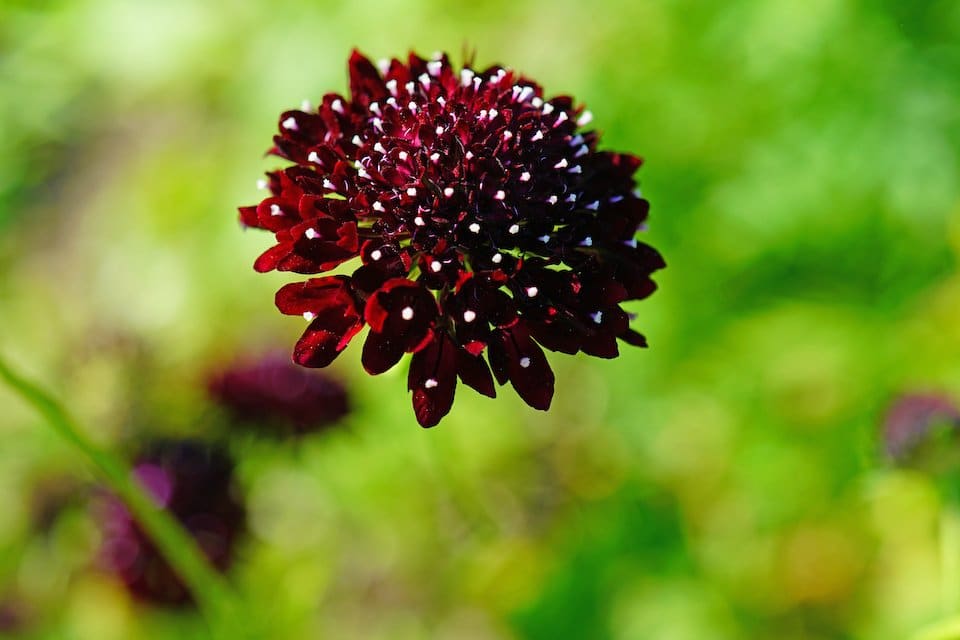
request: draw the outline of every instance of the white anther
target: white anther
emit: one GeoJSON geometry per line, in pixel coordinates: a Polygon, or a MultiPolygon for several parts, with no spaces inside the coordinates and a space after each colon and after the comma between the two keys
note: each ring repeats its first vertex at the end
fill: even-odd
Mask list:
{"type": "Polygon", "coordinates": [[[580,174],[582,173],[582,169],[580,165],[575,165],[569,169],[568,172],[574,174],[580,174]]]}
{"type": "Polygon", "coordinates": [[[576,123],[580,126],[584,126],[591,122],[593,118],[592,114],[589,110],[585,110],[578,119],[576,123]]]}
{"type": "Polygon", "coordinates": [[[366,179],[370,178],[370,175],[362,166],[357,169],[358,176],[366,179]]]}
{"type": "Polygon", "coordinates": [[[440,156],[439,152],[435,152],[430,156],[430,160],[435,163],[439,160],[440,156]]]}
{"type": "Polygon", "coordinates": [[[256,183],[256,188],[259,190],[263,190],[267,188],[268,184],[267,180],[263,179],[258,179],[256,183]]]}
{"type": "Polygon", "coordinates": [[[395,108],[397,107],[397,103],[395,97],[391,97],[386,100],[387,104],[395,108]]]}
{"type": "Polygon", "coordinates": [[[372,119],[372,124],[374,128],[382,132],[383,130],[382,124],[382,120],[378,117],[376,117],[372,119]]]}
{"type": "Polygon", "coordinates": [[[571,193],[565,198],[565,202],[569,203],[573,203],[576,202],[577,198],[576,194],[571,193]]]}
{"type": "Polygon", "coordinates": [[[386,150],[382,143],[378,141],[374,145],[374,150],[382,154],[386,154],[386,150]]]}
{"type": "Polygon", "coordinates": [[[511,234],[516,234],[519,232],[520,228],[518,224],[514,223],[509,227],[508,232],[511,234]]]}
{"type": "Polygon", "coordinates": [[[580,246],[590,247],[593,244],[592,237],[588,236],[582,241],[581,240],[580,246]]]}
{"type": "Polygon", "coordinates": [[[280,207],[276,204],[271,204],[270,208],[270,212],[272,216],[278,216],[282,215],[282,211],[280,207]]]}
{"type": "Polygon", "coordinates": [[[371,112],[380,115],[381,111],[379,103],[375,101],[370,103],[369,108],[371,112]]]}
{"type": "Polygon", "coordinates": [[[415,197],[417,194],[417,189],[414,187],[411,187],[407,188],[406,193],[408,196],[415,197]]]}
{"type": "Polygon", "coordinates": [[[603,312],[601,311],[597,311],[597,312],[590,314],[589,314],[593,321],[593,322],[597,324],[601,324],[602,320],[603,312]]]}
{"type": "Polygon", "coordinates": [[[556,169],[560,169],[565,168],[568,166],[568,162],[565,157],[558,162],[554,165],[555,170],[556,169]]]}
{"type": "Polygon", "coordinates": [[[535,142],[543,139],[543,133],[541,130],[537,130],[535,134],[531,137],[531,141],[535,142]]]}
{"type": "Polygon", "coordinates": [[[305,236],[309,239],[315,239],[319,236],[318,232],[314,229],[312,228],[308,228],[304,233],[305,236]]]}
{"type": "Polygon", "coordinates": [[[397,82],[394,78],[386,82],[386,87],[392,95],[396,95],[397,86],[397,82]]]}
{"type": "Polygon", "coordinates": [[[589,147],[586,145],[582,145],[575,154],[574,158],[578,158],[581,157],[589,152],[589,147]]]}
{"type": "Polygon", "coordinates": [[[380,201],[375,201],[372,206],[372,208],[376,211],[380,212],[384,212],[385,211],[385,207],[383,205],[380,201]]]}
{"type": "Polygon", "coordinates": [[[362,140],[359,136],[360,135],[354,135],[351,141],[354,145],[359,146],[363,145],[362,140]]]}
{"type": "Polygon", "coordinates": [[[476,314],[473,310],[469,310],[464,311],[463,316],[463,320],[468,323],[472,322],[476,319],[476,314]]]}
{"type": "Polygon", "coordinates": [[[446,102],[443,96],[438,96],[436,100],[438,104],[442,107],[445,106],[446,102]]]}
{"type": "Polygon", "coordinates": [[[633,248],[636,248],[638,244],[636,239],[632,237],[632,239],[624,241],[624,244],[633,248]]]}
{"type": "Polygon", "coordinates": [[[531,101],[531,105],[535,108],[539,109],[544,105],[543,100],[539,97],[534,97],[531,101]]]}
{"type": "Polygon", "coordinates": [[[298,125],[294,117],[291,116],[282,121],[282,127],[285,129],[294,131],[298,129],[298,125]]]}
{"type": "Polygon", "coordinates": [[[543,235],[538,238],[540,241],[544,243],[548,243],[550,239],[550,236],[548,235],[543,235]]]}
{"type": "Polygon", "coordinates": [[[504,140],[508,140],[512,138],[513,136],[512,132],[508,130],[503,131],[503,136],[504,140]]]}
{"type": "Polygon", "coordinates": [[[499,264],[502,260],[502,254],[498,253],[497,253],[493,255],[491,259],[495,264],[499,264]]]}
{"type": "Polygon", "coordinates": [[[584,143],[584,139],[581,134],[577,134],[569,141],[569,146],[574,147],[584,143]]]}
{"type": "Polygon", "coordinates": [[[495,119],[498,115],[498,111],[495,109],[490,109],[488,115],[490,120],[491,120],[495,119]]]}
{"type": "Polygon", "coordinates": [[[308,162],[315,163],[320,163],[320,159],[319,156],[316,151],[311,151],[308,155],[308,162]]]}
{"type": "Polygon", "coordinates": [[[525,289],[525,291],[527,296],[531,298],[535,297],[538,293],[538,288],[535,286],[531,286],[525,289]]]}
{"type": "Polygon", "coordinates": [[[336,190],[336,188],[334,184],[327,178],[326,177],[323,181],[323,187],[330,190],[336,190]]]}
{"type": "Polygon", "coordinates": [[[486,118],[487,114],[487,110],[485,109],[481,109],[477,116],[477,119],[482,120],[486,118]]]}
{"type": "Polygon", "coordinates": [[[523,171],[519,178],[520,181],[525,182],[529,181],[531,177],[530,173],[526,171],[523,171]]]}
{"type": "Polygon", "coordinates": [[[474,155],[471,151],[467,151],[465,155],[465,157],[468,161],[469,160],[473,159],[474,155]]]}
{"type": "Polygon", "coordinates": [[[466,68],[460,71],[461,84],[465,87],[469,85],[473,79],[475,74],[472,70],[466,68]]]}
{"type": "Polygon", "coordinates": [[[435,76],[439,76],[441,72],[442,68],[442,61],[433,61],[427,63],[427,67],[429,74],[435,76]]]}
{"type": "Polygon", "coordinates": [[[380,58],[376,63],[378,68],[382,74],[386,74],[390,67],[390,61],[384,58],[380,58]]]}
{"type": "Polygon", "coordinates": [[[625,198],[621,195],[615,195],[610,197],[608,201],[611,203],[617,203],[623,200],[625,198]]]}
{"type": "Polygon", "coordinates": [[[586,205],[586,208],[594,211],[598,210],[599,206],[599,201],[594,201],[586,205]]]}
{"type": "Polygon", "coordinates": [[[517,97],[519,102],[524,102],[534,93],[534,89],[528,86],[524,86],[521,90],[517,97]]]}
{"type": "Polygon", "coordinates": [[[439,136],[443,134],[444,132],[444,128],[442,125],[438,125],[435,130],[436,135],[439,136]]]}
{"type": "Polygon", "coordinates": [[[443,191],[444,196],[449,198],[453,195],[454,191],[455,190],[451,187],[445,187],[443,191]]]}
{"type": "Polygon", "coordinates": [[[547,203],[551,204],[556,204],[558,200],[558,199],[556,195],[552,195],[548,198],[547,199],[547,203]]]}
{"type": "Polygon", "coordinates": [[[424,386],[427,390],[428,389],[434,388],[438,386],[438,382],[436,379],[430,378],[425,381],[424,386]]]}
{"type": "Polygon", "coordinates": [[[561,111],[556,120],[554,124],[555,127],[561,124],[567,120],[568,118],[567,114],[565,111],[561,111]]]}
{"type": "Polygon", "coordinates": [[[436,273],[441,271],[443,266],[439,261],[433,260],[430,265],[430,268],[432,272],[436,273]]]}
{"type": "Polygon", "coordinates": [[[412,94],[414,90],[415,85],[412,81],[408,81],[405,85],[405,88],[408,94],[412,94]]]}
{"type": "Polygon", "coordinates": [[[398,154],[398,159],[401,161],[406,161],[408,158],[408,153],[404,151],[400,151],[398,154]]]}
{"type": "Polygon", "coordinates": [[[542,108],[542,112],[546,115],[550,114],[554,111],[554,107],[551,103],[547,102],[546,104],[545,102],[542,108]]]}
{"type": "Polygon", "coordinates": [[[417,226],[424,226],[425,222],[422,217],[418,216],[417,215],[414,219],[414,224],[417,226]]]}
{"type": "Polygon", "coordinates": [[[404,320],[408,320],[408,321],[412,319],[414,315],[414,311],[412,307],[408,306],[401,309],[401,316],[404,320]]]}
{"type": "Polygon", "coordinates": [[[371,252],[370,257],[373,261],[377,261],[381,259],[382,258],[382,254],[381,250],[377,249],[376,249],[371,252]]]}
{"type": "Polygon", "coordinates": [[[416,102],[412,101],[411,100],[408,104],[408,109],[412,112],[416,112],[417,110],[417,106],[416,102]]]}
{"type": "Polygon", "coordinates": [[[504,200],[505,198],[505,193],[503,190],[499,190],[494,194],[494,199],[499,200],[504,200]]]}
{"type": "Polygon", "coordinates": [[[302,314],[302,315],[305,320],[309,322],[310,321],[314,320],[316,318],[316,314],[312,312],[308,311],[307,311],[302,314]]]}
{"type": "Polygon", "coordinates": [[[478,223],[474,222],[469,225],[468,229],[473,233],[479,233],[481,227],[478,223]]]}
{"type": "Polygon", "coordinates": [[[313,110],[312,104],[310,101],[305,99],[301,103],[300,111],[309,112],[313,110]]]}
{"type": "Polygon", "coordinates": [[[343,114],[344,110],[342,101],[339,99],[335,99],[331,104],[331,108],[338,113],[343,114]]]}
{"type": "Polygon", "coordinates": [[[531,362],[529,357],[524,357],[520,359],[519,363],[522,368],[527,368],[529,367],[531,362]]]}

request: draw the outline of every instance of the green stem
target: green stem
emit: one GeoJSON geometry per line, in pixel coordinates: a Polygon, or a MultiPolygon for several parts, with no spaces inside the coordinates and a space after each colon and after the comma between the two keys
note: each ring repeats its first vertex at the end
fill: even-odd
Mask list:
{"type": "Polygon", "coordinates": [[[54,430],[93,464],[113,490],[126,504],[165,558],[191,591],[199,607],[213,630],[223,630],[222,623],[236,623],[233,595],[224,578],[213,569],[192,538],[169,513],[157,507],[139,483],[134,480],[130,468],[116,456],[98,446],[85,436],[58,402],[41,388],[19,376],[0,357],[0,377],[43,416],[54,430]]]}

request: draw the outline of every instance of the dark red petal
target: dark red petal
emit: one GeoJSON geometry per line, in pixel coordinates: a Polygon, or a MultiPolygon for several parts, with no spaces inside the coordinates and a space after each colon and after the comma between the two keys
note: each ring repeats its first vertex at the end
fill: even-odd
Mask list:
{"type": "Polygon", "coordinates": [[[639,347],[647,347],[648,345],[646,337],[632,329],[628,329],[625,333],[619,336],[623,340],[629,344],[639,347]]]}
{"type": "Polygon", "coordinates": [[[281,312],[288,315],[301,315],[305,313],[318,314],[331,307],[338,307],[349,306],[353,315],[360,316],[353,308],[352,299],[349,293],[349,279],[345,276],[329,276],[320,278],[313,278],[301,283],[293,283],[283,286],[277,293],[275,297],[275,304],[281,312]]]}
{"type": "Polygon", "coordinates": [[[361,360],[366,371],[372,375],[377,375],[388,370],[398,363],[405,351],[405,342],[400,338],[371,331],[365,340],[361,360]]]}
{"type": "Polygon", "coordinates": [[[458,349],[457,354],[457,371],[460,378],[464,383],[483,395],[493,398],[497,397],[492,375],[483,355],[474,356],[464,349],[458,349]]]}
{"type": "Polygon", "coordinates": [[[520,322],[515,327],[499,331],[499,345],[503,352],[510,381],[517,393],[527,404],[536,409],[545,410],[549,408],[554,390],[554,375],[542,350],[530,337],[523,322],[520,322]]]}
{"type": "Polygon", "coordinates": [[[283,242],[272,247],[259,256],[254,264],[255,270],[262,273],[271,271],[277,267],[281,260],[289,255],[293,249],[293,241],[283,242]]]}
{"type": "Polygon", "coordinates": [[[418,421],[424,428],[434,426],[452,409],[457,379],[457,350],[447,333],[438,333],[430,343],[412,357],[408,377],[408,390],[413,391],[412,404],[418,421]]]}
{"type": "Polygon", "coordinates": [[[345,308],[331,307],[317,315],[296,345],[294,351],[294,361],[302,366],[318,368],[328,366],[347,345],[354,335],[364,326],[358,315],[345,313],[345,308]]]}
{"type": "Polygon", "coordinates": [[[355,49],[351,55],[349,62],[350,88],[353,100],[366,107],[370,102],[380,100],[388,95],[385,84],[377,68],[364,56],[355,49]]]}

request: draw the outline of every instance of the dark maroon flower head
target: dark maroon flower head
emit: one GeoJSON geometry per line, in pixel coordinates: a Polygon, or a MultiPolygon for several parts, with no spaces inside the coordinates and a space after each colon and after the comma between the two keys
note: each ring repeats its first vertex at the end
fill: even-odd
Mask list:
{"type": "Polygon", "coordinates": [[[212,397],[227,410],[238,424],[265,427],[283,432],[298,434],[314,431],[334,424],[350,411],[345,387],[330,376],[294,365],[285,354],[271,354],[260,358],[236,362],[211,377],[208,386],[212,397]]]}
{"type": "MultiPolygon", "coordinates": [[[[164,441],[155,442],[137,458],[134,468],[135,477],[151,495],[159,506],[169,511],[189,532],[215,568],[224,572],[232,563],[236,544],[245,527],[245,509],[236,496],[233,485],[233,463],[225,452],[210,445],[192,441],[164,441]]],[[[133,595],[147,602],[166,605],[183,605],[192,602],[189,592],[120,500],[109,495],[99,506],[103,538],[102,555],[107,566],[120,577],[133,595]]]]}
{"type": "Polygon", "coordinates": [[[388,370],[406,353],[413,353],[408,379],[417,418],[422,426],[433,426],[451,409],[457,378],[486,396],[495,396],[494,381],[509,382],[530,406],[546,410],[551,401],[555,379],[542,349],[610,358],[618,356],[618,340],[645,347],[645,337],[631,329],[622,302],[647,297],[656,289],[650,275],[665,264],[655,249],[634,239],[647,217],[648,203],[637,194],[634,174],[642,162],[635,156],[597,150],[598,132],[587,127],[592,116],[563,95],[546,100],[538,84],[503,67],[455,69],[444,55],[428,61],[411,53],[406,63],[394,59],[377,67],[356,51],[350,58],[350,96],[327,94],[317,109],[305,107],[281,114],[272,153],[295,163],[262,181],[272,194],[256,206],[240,208],[242,223],[274,232],[277,243],[256,260],[255,269],[318,274],[360,257],[352,275],[331,275],[284,286],[277,294],[277,305],[284,314],[302,315],[311,323],[293,351],[295,362],[308,367],[326,367],[365,325],[371,326],[361,355],[364,366],[372,375],[388,370]]]}
{"type": "Polygon", "coordinates": [[[960,443],[956,442],[960,425],[960,410],[948,396],[934,393],[915,393],[903,395],[896,399],[887,412],[883,427],[883,443],[886,455],[893,461],[900,464],[938,471],[945,465],[954,466],[954,462],[960,461],[960,443]]]}

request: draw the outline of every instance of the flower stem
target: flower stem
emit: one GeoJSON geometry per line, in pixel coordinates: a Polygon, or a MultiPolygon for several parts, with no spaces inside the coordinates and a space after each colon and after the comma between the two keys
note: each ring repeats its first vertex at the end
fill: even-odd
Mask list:
{"type": "Polygon", "coordinates": [[[142,487],[134,480],[130,469],[120,458],[101,448],[84,435],[63,407],[47,392],[17,374],[0,357],[0,377],[28,403],[36,409],[59,435],[92,463],[112,489],[124,502],[174,570],[189,588],[213,632],[225,632],[223,625],[238,626],[232,590],[223,577],[213,569],[192,538],[169,513],[157,507],[142,487]]]}

